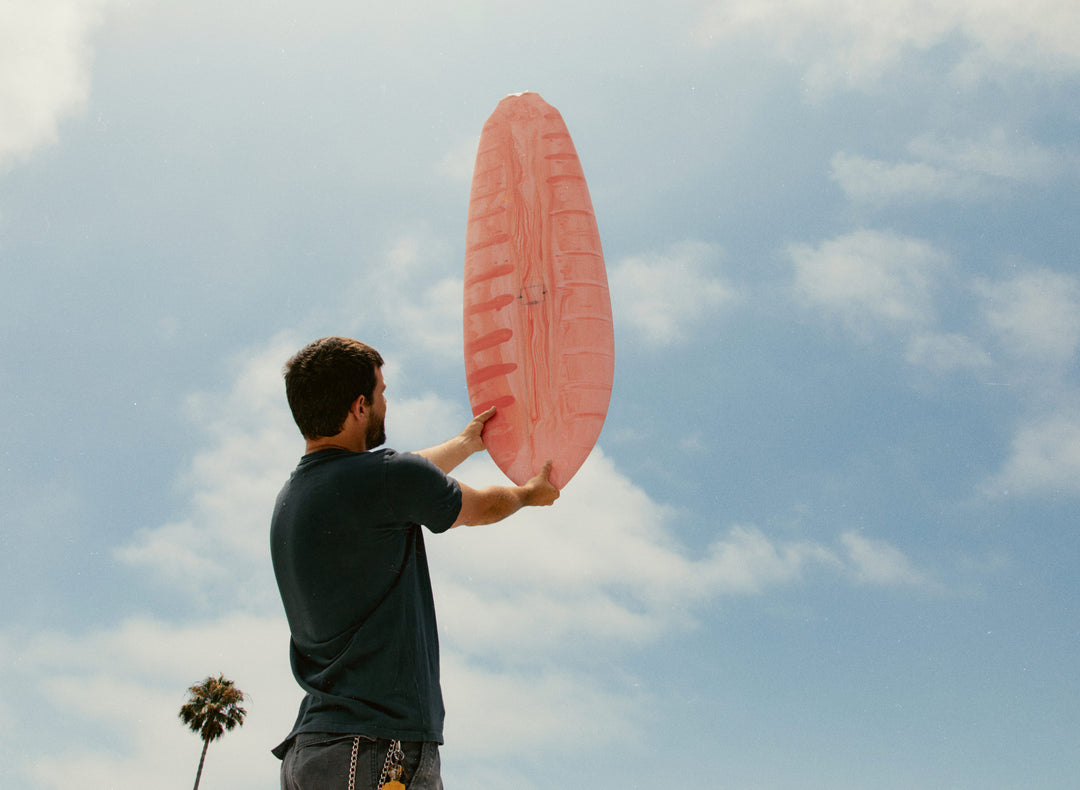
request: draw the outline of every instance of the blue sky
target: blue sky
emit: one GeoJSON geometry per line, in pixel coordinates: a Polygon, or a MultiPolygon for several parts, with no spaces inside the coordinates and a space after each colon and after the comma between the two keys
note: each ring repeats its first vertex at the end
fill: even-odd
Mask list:
{"type": "MultiPolygon", "coordinates": [[[[1080,651],[1077,506],[1080,499],[1080,189],[1080,10],[1073,1],[763,0],[565,3],[134,0],[0,1],[0,223],[3,473],[0,753],[8,788],[187,786],[200,746],[175,718],[189,684],[222,671],[250,695],[248,723],[210,748],[203,787],[275,788],[278,762],[267,751],[288,731],[300,695],[287,670],[287,631],[270,570],[266,529],[274,495],[303,449],[284,403],[279,368],[294,349],[323,334],[352,334],[387,356],[389,445],[414,450],[454,434],[468,418],[460,329],[463,245],[472,160],[482,124],[504,94],[534,89],[564,114],[589,181],[611,279],[617,354],[613,401],[598,447],[553,508],[428,540],[439,610],[448,716],[443,773],[449,788],[654,787],[665,783],[744,790],[1072,789],[1080,772],[1080,651]]],[[[496,467],[477,456],[459,474],[472,485],[501,480],[496,467]]]]}

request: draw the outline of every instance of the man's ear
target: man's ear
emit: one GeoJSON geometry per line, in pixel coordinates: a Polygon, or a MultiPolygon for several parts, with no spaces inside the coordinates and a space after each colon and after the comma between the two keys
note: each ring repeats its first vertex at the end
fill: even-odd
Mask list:
{"type": "Polygon", "coordinates": [[[350,413],[359,420],[362,419],[365,410],[368,405],[364,396],[360,395],[352,404],[350,408],[350,413]]]}

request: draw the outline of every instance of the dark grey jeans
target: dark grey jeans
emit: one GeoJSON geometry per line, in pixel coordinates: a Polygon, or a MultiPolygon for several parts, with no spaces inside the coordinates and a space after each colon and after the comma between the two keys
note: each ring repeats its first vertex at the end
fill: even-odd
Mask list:
{"type": "MultiPolygon", "coordinates": [[[[282,762],[281,773],[281,790],[347,790],[354,739],[359,737],[354,790],[379,790],[378,784],[391,742],[383,739],[377,740],[362,736],[322,733],[301,733],[295,738],[282,762]]],[[[407,779],[405,783],[408,790],[443,790],[438,744],[423,742],[402,742],[407,779]]]]}

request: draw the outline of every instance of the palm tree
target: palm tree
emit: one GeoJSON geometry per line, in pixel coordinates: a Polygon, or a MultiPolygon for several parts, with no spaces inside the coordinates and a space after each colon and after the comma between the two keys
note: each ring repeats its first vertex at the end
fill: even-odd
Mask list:
{"type": "Polygon", "coordinates": [[[201,683],[188,688],[188,701],[180,708],[179,717],[193,732],[198,733],[204,742],[194,786],[194,790],[198,790],[207,750],[210,742],[219,738],[227,731],[243,724],[247,712],[240,705],[244,700],[244,693],[234,685],[233,681],[226,679],[222,674],[216,678],[208,677],[201,683]]]}

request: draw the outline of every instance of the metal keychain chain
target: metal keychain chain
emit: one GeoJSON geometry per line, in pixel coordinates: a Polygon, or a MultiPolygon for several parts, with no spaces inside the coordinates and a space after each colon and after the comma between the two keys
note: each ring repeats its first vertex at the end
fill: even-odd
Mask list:
{"type": "Polygon", "coordinates": [[[405,756],[400,741],[396,740],[391,742],[378,784],[380,789],[386,785],[392,769],[395,769],[393,779],[395,781],[400,777],[401,769],[397,766],[402,766],[405,756]]]}
{"type": "Polygon", "coordinates": [[[355,790],[355,777],[356,767],[360,738],[354,735],[350,764],[348,783],[348,790],[355,790]]]}
{"type": "MultiPolygon", "coordinates": [[[[391,742],[378,783],[378,788],[382,788],[387,784],[387,780],[392,770],[394,774],[394,781],[402,775],[405,755],[401,747],[401,742],[396,740],[391,742]]],[[[351,755],[348,782],[348,790],[355,790],[355,777],[360,737],[354,737],[351,755]]]]}

